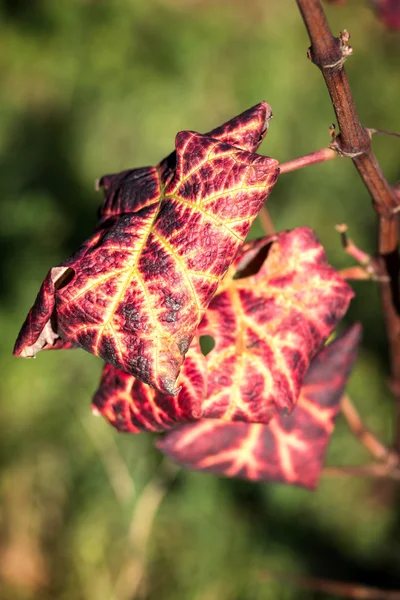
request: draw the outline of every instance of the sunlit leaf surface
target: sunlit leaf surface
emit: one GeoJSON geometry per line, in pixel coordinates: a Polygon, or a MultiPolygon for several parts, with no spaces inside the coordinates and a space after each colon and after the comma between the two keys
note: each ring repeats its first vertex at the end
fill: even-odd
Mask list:
{"type": "Polygon", "coordinates": [[[355,359],[361,332],[360,325],[354,325],[319,353],[314,359],[305,377],[298,402],[291,415],[277,415],[268,425],[241,423],[229,423],[214,419],[204,419],[196,423],[182,426],[172,431],[157,443],[157,447],[175,461],[187,468],[206,471],[230,477],[238,477],[255,481],[278,481],[298,485],[312,489],[317,485],[324,459],[326,450],[340,405],[340,399],[355,359]]]}
{"type": "Polygon", "coordinates": [[[235,263],[237,278],[227,277],[212,302],[199,328],[200,335],[208,334],[215,339],[215,348],[207,355],[208,375],[208,389],[203,411],[205,417],[266,423],[278,412],[291,411],[297,399],[302,381],[312,359],[345,313],[353,294],[351,289],[328,263],[323,248],[310,228],[299,228],[246,244],[235,263]]]}
{"type": "Polygon", "coordinates": [[[75,255],[50,271],[23,326],[15,347],[16,356],[32,357],[41,349],[51,347],[60,336],[69,344],[76,344],[165,393],[176,395],[179,389],[175,385],[179,371],[199,323],[221,280],[237,253],[278,175],[277,161],[253,153],[265,134],[271,113],[268,104],[262,103],[206,136],[185,130],[176,136],[176,152],[158,166],[132,170],[104,177],[99,182],[105,192],[98,229],[81,247],[75,255]]]}
{"type": "Polygon", "coordinates": [[[322,247],[311,230],[302,228],[246,244],[233,265],[236,272],[235,279],[230,274],[224,279],[199,328],[199,334],[213,336],[216,342],[215,347],[206,357],[201,355],[197,342],[192,345],[184,364],[181,392],[175,398],[155,391],[131,376],[109,365],[105,367],[101,383],[94,399],[94,406],[120,431],[158,430],[167,429],[173,425],[203,417],[248,422],[267,423],[276,412],[288,412],[296,402],[302,381],[311,359],[322,345],[346,310],[352,294],[348,286],[327,263],[322,247]]]}
{"type": "Polygon", "coordinates": [[[94,412],[100,412],[114,427],[123,432],[137,433],[141,431],[165,431],[179,423],[196,420],[201,417],[202,403],[206,393],[206,362],[195,337],[186,356],[178,382],[181,389],[178,395],[174,396],[164,394],[145,384],[138,379],[109,364],[105,365],[99,387],[93,399],[92,407],[94,412]]]}

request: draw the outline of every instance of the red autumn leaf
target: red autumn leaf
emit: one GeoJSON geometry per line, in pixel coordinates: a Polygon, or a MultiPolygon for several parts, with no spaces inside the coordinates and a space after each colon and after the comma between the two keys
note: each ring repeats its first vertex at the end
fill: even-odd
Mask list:
{"type": "Polygon", "coordinates": [[[94,397],[92,404],[93,412],[102,414],[116,429],[122,432],[137,433],[141,431],[164,431],[184,422],[198,420],[201,416],[201,405],[206,393],[206,364],[197,339],[195,337],[186,356],[178,382],[181,388],[179,395],[173,396],[164,394],[150,387],[139,380],[109,364],[105,365],[99,387],[94,397]]]}
{"type": "Polygon", "coordinates": [[[305,377],[298,402],[291,415],[277,415],[268,425],[241,423],[228,423],[213,419],[203,419],[196,423],[181,426],[170,432],[161,440],[157,442],[157,447],[174,461],[187,468],[205,471],[230,477],[237,477],[254,481],[278,481],[314,489],[318,482],[328,444],[340,406],[340,399],[356,357],[356,353],[361,334],[361,326],[354,325],[319,353],[314,359],[305,377]]]}
{"type": "MultiPolygon", "coordinates": [[[[139,169],[128,170],[115,174],[103,176],[98,182],[98,187],[103,187],[106,193],[103,203],[100,209],[100,218],[105,219],[132,212],[132,209],[136,210],[142,193],[146,198],[150,192],[146,191],[153,185],[153,178],[155,171],[163,182],[169,181],[176,171],[177,161],[177,152],[175,151],[161,161],[157,167],[146,167],[139,169]]],[[[256,151],[267,133],[269,122],[272,117],[272,112],[270,107],[265,101],[249,109],[221,126],[210,131],[204,135],[251,153],[256,151]]]]}
{"type": "Polygon", "coordinates": [[[400,0],[371,0],[374,7],[378,17],[385,27],[392,30],[400,30],[400,0]]]}
{"type": "Polygon", "coordinates": [[[191,349],[184,364],[184,372],[187,376],[187,359],[192,355],[203,380],[201,396],[189,394],[185,388],[175,399],[156,392],[129,375],[107,365],[93,404],[114,426],[123,431],[158,430],[190,420],[208,417],[266,423],[277,411],[291,408],[296,400],[304,374],[312,357],[321,346],[346,309],[352,293],[350,289],[327,263],[322,249],[311,230],[302,228],[246,244],[230,268],[236,271],[237,280],[228,275],[220,285],[219,291],[212,301],[199,328],[199,333],[213,335],[217,342],[214,350],[201,362],[197,344],[191,349]],[[168,417],[157,418],[161,404],[168,417]],[[207,392],[204,382],[207,362],[207,392]]]}
{"type": "Polygon", "coordinates": [[[101,179],[106,195],[100,211],[100,224],[94,235],[86,241],[74,256],[49,272],[18,337],[14,351],[17,356],[32,357],[42,349],[51,347],[58,338],[100,356],[107,362],[165,393],[176,395],[179,390],[175,386],[181,365],[201,319],[222,278],[235,256],[278,175],[277,161],[247,151],[256,149],[265,134],[271,112],[267,103],[262,103],[213,132],[213,137],[185,131],[176,136],[176,153],[158,166],[127,171],[101,179]]]}
{"type": "Polygon", "coordinates": [[[206,357],[208,368],[208,394],[203,406],[203,417],[226,420],[266,423],[278,412],[291,411],[297,399],[302,381],[312,359],[345,313],[353,294],[352,290],[328,263],[323,249],[312,230],[304,227],[252,242],[245,245],[232,267],[237,269],[236,278],[226,277],[211,303],[199,328],[200,335],[211,335],[215,341],[215,347],[206,357]]]}

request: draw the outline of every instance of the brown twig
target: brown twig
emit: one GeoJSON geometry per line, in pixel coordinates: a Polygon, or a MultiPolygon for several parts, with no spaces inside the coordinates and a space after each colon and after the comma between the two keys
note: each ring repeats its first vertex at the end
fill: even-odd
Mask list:
{"type": "Polygon", "coordinates": [[[338,273],[343,279],[348,280],[367,280],[371,279],[371,275],[367,272],[365,268],[360,266],[354,266],[339,270],[338,273]]]}
{"type": "Polygon", "coordinates": [[[306,590],[355,599],[372,600],[400,600],[400,591],[374,588],[355,583],[334,581],[292,573],[267,571],[262,571],[260,575],[262,579],[269,580],[274,579],[287,584],[291,584],[306,590]]]}
{"type": "Polygon", "coordinates": [[[400,134],[396,132],[391,132],[384,130],[373,128],[367,128],[367,130],[371,135],[375,134],[379,134],[393,137],[400,138],[400,134]]]}
{"type": "Polygon", "coordinates": [[[348,226],[345,224],[336,225],[335,229],[340,233],[342,245],[345,252],[362,266],[354,266],[340,271],[341,276],[345,279],[362,280],[371,279],[375,281],[390,283],[390,279],[380,261],[373,257],[357,246],[347,235],[348,226]]]}
{"type": "Polygon", "coordinates": [[[361,125],[344,67],[344,62],[352,51],[348,43],[349,34],[344,30],[338,39],[334,37],[327,22],[320,0],[296,0],[310,38],[311,46],[308,52],[309,58],[320,68],[329,92],[340,130],[340,134],[336,139],[338,151],[343,155],[351,158],[372,198],[373,204],[378,216],[379,229],[378,246],[380,264],[389,277],[391,281],[380,281],[381,299],[389,345],[391,369],[391,387],[395,396],[397,415],[395,448],[400,450],[400,309],[399,284],[400,262],[398,252],[399,233],[398,228],[399,197],[386,179],[371,149],[371,134],[361,125]]]}
{"type": "Polygon", "coordinates": [[[347,423],[353,433],[376,460],[385,462],[389,466],[397,467],[399,463],[399,458],[397,454],[389,449],[381,442],[377,438],[372,432],[368,430],[356,408],[348,395],[344,394],[341,401],[341,411],[346,420],[347,423]]]}
{"type": "Polygon", "coordinates": [[[400,481],[400,458],[398,454],[385,446],[372,432],[368,430],[356,408],[347,394],[344,394],[341,401],[341,411],[353,433],[360,441],[369,452],[378,462],[365,465],[337,466],[328,466],[323,469],[323,475],[328,476],[348,476],[382,478],[391,479],[395,481],[400,481]]]}
{"type": "Polygon", "coordinates": [[[259,217],[262,228],[266,235],[269,236],[274,235],[276,232],[272,219],[268,210],[265,204],[264,204],[259,214],[259,217]]]}
{"type": "Polygon", "coordinates": [[[362,266],[367,267],[371,264],[371,256],[357,246],[355,244],[347,235],[348,226],[345,224],[336,225],[335,229],[340,233],[342,245],[346,253],[362,266]]]}
{"type": "Polygon", "coordinates": [[[325,466],[321,474],[324,476],[335,477],[348,476],[355,477],[378,478],[386,479],[396,481],[400,481],[400,470],[384,463],[372,463],[367,465],[331,466],[325,466]]]}
{"type": "Polygon", "coordinates": [[[350,268],[350,276],[351,274],[351,269],[355,269],[356,279],[372,279],[375,281],[390,282],[390,279],[386,272],[382,267],[381,261],[380,261],[366,253],[366,252],[357,246],[347,235],[348,226],[345,224],[336,225],[335,229],[340,233],[342,245],[346,253],[359,263],[364,271],[364,276],[360,276],[357,267],[350,268]]]}

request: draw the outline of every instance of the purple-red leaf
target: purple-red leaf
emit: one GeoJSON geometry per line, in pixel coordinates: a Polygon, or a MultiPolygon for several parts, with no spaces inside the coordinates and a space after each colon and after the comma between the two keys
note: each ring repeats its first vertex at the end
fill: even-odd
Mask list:
{"type": "Polygon", "coordinates": [[[355,359],[361,332],[360,325],[354,325],[319,353],[314,359],[305,377],[298,403],[291,415],[278,415],[267,425],[225,422],[213,419],[203,419],[196,423],[181,426],[170,432],[161,440],[157,442],[157,447],[173,460],[186,468],[205,471],[230,477],[237,477],[254,481],[278,481],[314,489],[318,482],[329,440],[334,427],[334,421],[340,407],[340,399],[355,359]]]}
{"type": "Polygon", "coordinates": [[[93,399],[92,407],[94,412],[99,412],[117,429],[122,432],[137,433],[141,431],[165,431],[178,424],[199,419],[201,415],[202,402],[206,393],[206,365],[204,356],[201,352],[197,338],[194,338],[185,360],[178,382],[181,388],[179,394],[174,396],[164,394],[150,387],[139,380],[109,364],[105,365],[99,387],[93,399]]]}
{"type": "Polygon", "coordinates": [[[176,136],[176,153],[158,166],[132,170],[104,177],[99,181],[106,193],[100,212],[100,222],[96,233],[86,241],[74,256],[49,272],[19,335],[14,351],[17,356],[31,357],[44,348],[49,348],[60,337],[69,345],[78,345],[162,392],[175,395],[180,390],[175,386],[181,365],[201,319],[221,280],[237,253],[278,175],[277,161],[250,153],[258,146],[266,131],[270,109],[264,102],[211,133],[213,137],[185,131],[176,136]]]}
{"type": "MultiPolygon", "coordinates": [[[[199,335],[212,335],[216,341],[215,347],[207,356],[200,359],[197,344],[190,351],[187,357],[194,353],[198,370],[202,375],[202,396],[188,396],[187,388],[174,400],[151,389],[130,375],[107,365],[93,404],[119,429],[133,431],[165,428],[202,417],[266,423],[278,412],[291,410],[297,398],[302,380],[310,361],[344,313],[352,294],[351,290],[327,263],[322,249],[311,230],[303,228],[246,244],[231,267],[232,271],[222,282],[199,328],[199,335]],[[158,408],[161,404],[168,417],[158,418],[158,408]],[[207,387],[204,381],[207,366],[207,387]]],[[[188,388],[187,369],[187,359],[183,366],[188,388]]]]}
{"type": "Polygon", "coordinates": [[[400,0],[372,0],[376,12],[378,17],[385,27],[392,30],[396,31],[400,31],[400,0]]]}
{"type": "MultiPolygon", "coordinates": [[[[221,126],[210,131],[205,135],[249,152],[255,152],[258,148],[265,136],[268,130],[269,122],[272,117],[272,112],[270,107],[266,102],[262,102],[237,116],[221,126]]],[[[176,168],[176,152],[173,152],[159,164],[160,171],[163,177],[167,178],[176,168]]]]}
{"type": "Polygon", "coordinates": [[[312,230],[304,227],[246,244],[232,267],[237,269],[234,279],[228,275],[222,282],[218,292],[212,301],[199,328],[199,334],[214,337],[216,347],[207,355],[208,375],[208,392],[203,407],[203,417],[226,420],[266,423],[278,412],[291,411],[297,399],[302,381],[312,359],[345,313],[353,294],[352,290],[328,263],[323,249],[312,230]]]}

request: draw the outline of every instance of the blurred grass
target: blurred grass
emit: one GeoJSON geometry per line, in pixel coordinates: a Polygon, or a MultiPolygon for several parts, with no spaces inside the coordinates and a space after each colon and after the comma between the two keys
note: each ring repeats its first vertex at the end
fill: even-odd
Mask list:
{"type": "MultiPolygon", "coordinates": [[[[382,483],[350,479],[324,479],[316,493],[270,484],[256,485],[188,472],[173,473],[152,446],[152,435],[123,436],[90,415],[90,399],[98,380],[102,362],[82,352],[46,353],[34,361],[18,361],[10,355],[15,336],[47,270],[70,254],[92,229],[99,200],[93,191],[93,181],[104,173],[156,162],[171,149],[176,132],[184,128],[206,131],[265,98],[273,106],[274,118],[261,151],[284,161],[327,145],[329,124],[335,120],[320,73],[304,58],[308,40],[294,3],[256,0],[223,2],[172,0],[72,0],[63,3],[50,0],[1,0],[0,11],[1,54],[0,171],[1,333],[1,433],[0,595],[1,599],[116,600],[127,598],[205,600],[309,599],[311,594],[256,577],[259,569],[296,571],[321,576],[400,588],[400,510],[396,490],[382,483]],[[124,581],[120,573],[130,566],[124,581]]],[[[281,177],[268,204],[278,230],[307,224],[317,230],[332,263],[339,268],[350,264],[340,247],[334,224],[347,221],[352,239],[369,252],[375,249],[376,224],[370,201],[352,165],[343,158],[281,177]]],[[[326,7],[333,30],[349,29],[355,51],[346,66],[362,121],[368,126],[400,132],[398,59],[399,38],[383,30],[363,1],[351,1],[343,8],[326,7]]],[[[387,365],[385,337],[376,284],[356,284],[357,297],[346,320],[361,319],[365,329],[363,348],[350,384],[350,393],[368,425],[389,443],[393,435],[393,404],[386,385],[387,365]]],[[[329,464],[356,464],[369,459],[340,420],[329,451],[329,464]]],[[[399,179],[398,140],[377,136],[372,143],[389,181],[399,179]]],[[[257,224],[252,235],[262,234],[257,224]]]]}

